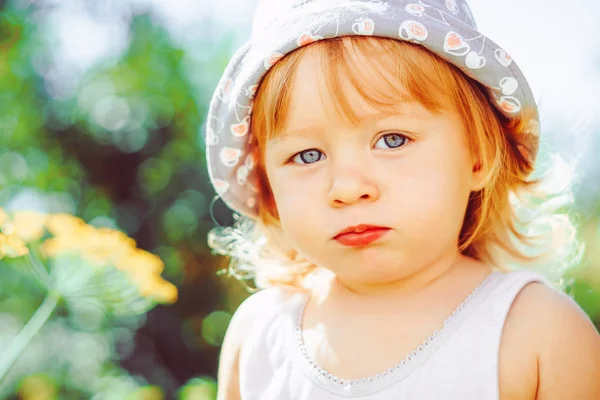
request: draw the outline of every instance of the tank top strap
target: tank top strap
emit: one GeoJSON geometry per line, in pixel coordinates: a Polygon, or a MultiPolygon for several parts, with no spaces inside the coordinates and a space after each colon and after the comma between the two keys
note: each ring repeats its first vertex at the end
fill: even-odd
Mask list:
{"type": "Polygon", "coordinates": [[[552,287],[551,283],[542,275],[534,271],[522,270],[506,272],[501,273],[496,285],[489,288],[490,292],[483,303],[479,311],[486,319],[491,324],[500,330],[499,336],[505,323],[509,312],[515,300],[519,294],[528,284],[536,282],[552,287]]]}
{"type": "Polygon", "coordinates": [[[499,362],[500,346],[506,320],[510,310],[520,292],[530,283],[537,282],[552,286],[547,279],[540,274],[532,271],[521,270],[508,272],[495,272],[496,278],[493,284],[484,288],[485,293],[473,310],[471,314],[436,353],[429,364],[412,378],[416,380],[441,379],[448,383],[444,390],[451,392],[455,390],[461,390],[465,399],[497,399],[499,395],[499,362]],[[447,382],[461,381],[466,376],[471,377],[471,383],[467,386],[453,385],[447,382]]]}
{"type": "Polygon", "coordinates": [[[248,329],[247,335],[240,352],[239,366],[240,388],[243,399],[277,400],[281,399],[280,392],[289,382],[294,370],[293,365],[288,356],[290,342],[295,339],[290,328],[293,324],[299,304],[305,296],[303,292],[285,288],[269,288],[252,295],[254,302],[255,319],[248,329]],[[282,379],[272,379],[276,376],[282,379]]]}

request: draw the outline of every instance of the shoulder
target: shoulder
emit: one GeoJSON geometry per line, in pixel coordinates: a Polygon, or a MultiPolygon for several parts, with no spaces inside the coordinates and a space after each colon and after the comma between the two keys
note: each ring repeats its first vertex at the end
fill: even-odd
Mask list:
{"type": "Polygon", "coordinates": [[[520,337],[520,341],[534,351],[537,362],[537,374],[538,380],[537,399],[590,398],[600,398],[600,340],[600,336],[590,319],[572,298],[545,283],[533,282],[524,287],[514,301],[513,306],[508,316],[506,324],[520,337]]]}
{"type": "Polygon", "coordinates": [[[241,347],[245,338],[257,322],[271,317],[275,315],[279,309],[286,307],[294,299],[303,293],[300,289],[289,287],[277,286],[263,289],[251,295],[241,303],[235,312],[228,327],[227,334],[231,342],[235,342],[237,347],[241,347]]]}
{"type": "Polygon", "coordinates": [[[276,314],[279,309],[287,305],[297,296],[301,295],[302,291],[291,287],[274,287],[265,289],[251,295],[243,301],[234,314],[228,326],[221,350],[220,355],[218,373],[219,386],[217,400],[225,399],[231,400],[240,398],[238,373],[239,369],[239,355],[245,341],[257,322],[276,314]]]}
{"type": "Polygon", "coordinates": [[[246,328],[255,321],[275,313],[280,309],[290,304],[290,302],[305,293],[303,290],[289,286],[276,286],[263,289],[255,293],[251,294],[248,298],[243,301],[235,312],[233,319],[244,320],[246,328]]]}

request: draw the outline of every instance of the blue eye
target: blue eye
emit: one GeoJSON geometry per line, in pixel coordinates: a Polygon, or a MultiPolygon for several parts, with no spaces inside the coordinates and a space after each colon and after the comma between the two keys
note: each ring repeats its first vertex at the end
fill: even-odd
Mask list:
{"type": "Polygon", "coordinates": [[[292,157],[291,161],[297,164],[311,164],[321,160],[325,158],[324,154],[320,151],[316,149],[310,149],[298,153],[292,157]]]}
{"type": "Polygon", "coordinates": [[[376,143],[375,148],[385,149],[386,148],[398,148],[404,145],[408,140],[408,138],[400,134],[386,134],[381,137],[376,143]]]}

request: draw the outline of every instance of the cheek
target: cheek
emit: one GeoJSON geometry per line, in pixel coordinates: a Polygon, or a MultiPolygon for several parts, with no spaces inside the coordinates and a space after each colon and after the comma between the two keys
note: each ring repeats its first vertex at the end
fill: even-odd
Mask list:
{"type": "MultiPolygon", "coordinates": [[[[410,168],[413,173],[407,173],[405,177],[400,179],[397,187],[391,189],[396,191],[396,197],[405,210],[405,214],[420,230],[441,229],[449,225],[460,228],[470,191],[471,168],[468,163],[469,158],[464,149],[460,148],[455,151],[430,151],[418,158],[410,168]]],[[[447,146],[446,150],[450,150],[447,146]]]]}
{"type": "Polygon", "coordinates": [[[268,174],[271,189],[280,214],[292,214],[292,217],[303,214],[308,214],[305,211],[309,209],[311,203],[314,203],[319,196],[316,195],[322,192],[322,185],[323,179],[315,173],[301,173],[285,168],[275,169],[268,174]]]}
{"type": "Polygon", "coordinates": [[[315,206],[317,188],[315,186],[315,182],[308,179],[299,179],[290,175],[288,171],[282,170],[268,171],[267,174],[271,188],[273,197],[278,213],[280,222],[287,239],[295,247],[302,247],[303,243],[309,242],[313,239],[318,228],[314,222],[320,219],[314,217],[319,208],[315,206]]]}
{"type": "Polygon", "coordinates": [[[299,210],[297,206],[295,209],[288,209],[281,212],[280,222],[287,243],[298,252],[301,257],[315,264],[328,265],[328,257],[324,246],[327,233],[321,225],[305,210],[299,210]]]}
{"type": "Polygon", "coordinates": [[[284,188],[275,195],[275,200],[279,214],[279,218],[286,235],[292,240],[306,240],[314,236],[315,230],[319,227],[314,223],[320,219],[315,218],[318,208],[314,206],[315,193],[311,196],[307,195],[307,191],[298,190],[297,185],[289,185],[289,188],[284,188]],[[312,196],[313,203],[309,203],[312,196]]]}

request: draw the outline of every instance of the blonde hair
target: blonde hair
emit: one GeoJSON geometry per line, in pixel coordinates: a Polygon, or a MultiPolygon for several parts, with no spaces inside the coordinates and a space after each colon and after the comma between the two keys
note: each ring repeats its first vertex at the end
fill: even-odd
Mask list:
{"type": "MultiPolygon", "coordinates": [[[[553,193],[540,178],[530,179],[535,167],[532,162],[539,133],[532,129],[534,110],[523,110],[522,118],[508,119],[490,104],[487,89],[454,66],[419,45],[391,39],[363,37],[343,37],[314,42],[289,54],[275,64],[261,82],[255,98],[251,123],[253,135],[249,150],[255,154],[259,190],[257,230],[254,234],[265,238],[266,242],[251,268],[258,286],[286,285],[301,286],[304,279],[318,268],[300,257],[297,252],[286,243],[278,218],[276,206],[264,168],[264,151],[266,141],[276,136],[288,112],[291,88],[298,62],[308,52],[315,52],[321,56],[325,80],[340,117],[352,123],[357,117],[355,111],[343,96],[335,96],[340,90],[340,75],[348,77],[359,94],[373,107],[384,111],[407,95],[431,111],[438,112],[449,99],[459,114],[463,115],[470,150],[480,157],[481,168],[488,172],[482,188],[471,193],[458,242],[458,250],[463,254],[491,264],[502,270],[510,269],[511,262],[515,267],[545,262],[562,255],[562,266],[566,266],[568,257],[574,259],[582,252],[574,237],[575,230],[569,218],[554,212],[563,205],[555,202],[568,188],[553,193]],[[375,50],[385,57],[386,62],[377,64],[377,71],[393,68],[397,82],[387,81],[385,87],[374,87],[356,62],[356,54],[363,54],[375,50]],[[551,228],[543,233],[540,227],[541,221],[551,228]],[[531,212],[539,208],[545,212],[539,216],[531,212]]],[[[374,58],[368,62],[377,63],[374,58]]]]}

